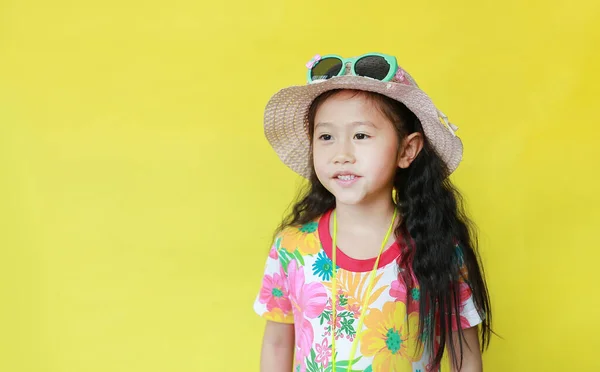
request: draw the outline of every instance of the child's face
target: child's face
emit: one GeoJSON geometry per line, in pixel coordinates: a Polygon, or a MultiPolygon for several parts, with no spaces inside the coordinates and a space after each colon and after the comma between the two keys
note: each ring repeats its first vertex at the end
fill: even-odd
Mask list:
{"type": "Polygon", "coordinates": [[[330,97],[320,105],[315,114],[313,145],[313,158],[316,175],[325,188],[335,196],[338,203],[353,205],[369,203],[386,199],[390,201],[394,175],[399,165],[398,139],[396,130],[390,120],[385,116],[365,97],[351,92],[343,91],[330,97]]]}

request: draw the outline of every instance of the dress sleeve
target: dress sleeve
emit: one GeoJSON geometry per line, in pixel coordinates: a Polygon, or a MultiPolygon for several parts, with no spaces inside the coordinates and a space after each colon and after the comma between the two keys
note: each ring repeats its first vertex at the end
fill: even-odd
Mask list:
{"type": "MultiPolygon", "coordinates": [[[[461,247],[457,246],[457,251],[459,256],[461,271],[461,278],[458,283],[459,287],[459,297],[460,303],[459,307],[460,311],[460,327],[463,329],[470,328],[476,326],[482,322],[482,319],[474,303],[471,289],[468,283],[468,273],[462,257],[461,247]]],[[[453,321],[453,331],[459,330],[455,320],[453,321]]]]}
{"type": "Polygon", "coordinates": [[[281,248],[281,236],[278,236],[270,249],[266,262],[261,287],[254,303],[254,311],[262,317],[268,320],[281,323],[293,324],[294,322],[291,302],[289,298],[288,279],[280,260],[279,251],[281,248]]]}
{"type": "MultiPolygon", "coordinates": [[[[465,282],[460,282],[460,302],[461,302],[459,307],[460,311],[460,327],[463,329],[470,328],[476,326],[482,322],[482,320],[474,303],[469,285],[465,282]]],[[[453,331],[459,330],[455,321],[453,321],[453,331]]]]}

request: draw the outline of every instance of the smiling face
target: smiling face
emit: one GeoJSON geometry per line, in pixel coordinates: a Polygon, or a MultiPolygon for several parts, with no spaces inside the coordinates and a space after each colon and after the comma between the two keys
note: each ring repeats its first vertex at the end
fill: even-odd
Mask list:
{"type": "Polygon", "coordinates": [[[350,91],[341,91],[328,97],[317,108],[314,119],[313,150],[313,161],[316,174],[322,185],[335,196],[336,202],[351,205],[367,204],[384,199],[391,200],[393,181],[397,168],[402,165],[402,158],[399,152],[399,144],[397,131],[394,125],[375,105],[366,95],[350,91]]]}

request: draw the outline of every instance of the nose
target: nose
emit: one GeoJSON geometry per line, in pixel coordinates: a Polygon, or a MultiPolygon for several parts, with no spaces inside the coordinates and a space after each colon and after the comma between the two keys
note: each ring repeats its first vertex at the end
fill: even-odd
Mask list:
{"type": "Polygon", "coordinates": [[[354,151],[351,141],[339,141],[336,147],[336,151],[333,160],[334,164],[344,164],[349,163],[353,164],[355,161],[354,151]]]}

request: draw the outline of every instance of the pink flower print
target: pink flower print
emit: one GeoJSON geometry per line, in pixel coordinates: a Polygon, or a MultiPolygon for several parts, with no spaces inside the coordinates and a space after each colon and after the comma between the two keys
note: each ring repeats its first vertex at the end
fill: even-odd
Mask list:
{"type": "Polygon", "coordinates": [[[313,319],[319,316],[323,311],[326,305],[327,299],[327,293],[325,288],[321,282],[315,282],[305,283],[305,276],[302,268],[298,268],[296,260],[292,260],[288,267],[288,277],[290,298],[292,302],[294,312],[307,318],[313,319]]]}
{"type": "MultiPolygon", "coordinates": [[[[460,318],[460,328],[462,329],[471,328],[470,323],[468,319],[461,315],[460,318]]],[[[451,319],[452,325],[452,330],[454,331],[458,331],[459,327],[457,325],[456,317],[452,316],[452,321],[451,319]]]]}
{"type": "Polygon", "coordinates": [[[360,305],[358,304],[354,304],[350,306],[348,310],[352,313],[354,318],[356,319],[359,318],[360,314],[360,305]]]}
{"type": "Polygon", "coordinates": [[[389,293],[391,297],[395,298],[395,302],[405,302],[407,297],[406,296],[406,287],[404,283],[397,279],[391,283],[390,289],[389,293]]]}
{"type": "MultiPolygon", "coordinates": [[[[336,316],[336,324],[334,328],[338,331],[340,330],[341,326],[341,318],[338,316],[336,316]]],[[[327,323],[330,327],[333,323],[333,315],[327,322],[327,323]]]]}
{"type": "Polygon", "coordinates": [[[277,260],[279,256],[278,253],[277,249],[274,245],[269,252],[269,257],[273,259],[277,260]]]}
{"type": "Polygon", "coordinates": [[[288,298],[288,291],[285,285],[284,273],[280,271],[280,273],[274,273],[273,276],[267,275],[264,276],[260,292],[259,299],[260,303],[267,304],[267,310],[270,311],[276,308],[281,309],[284,314],[292,310],[291,304],[288,298]]]}
{"type": "Polygon", "coordinates": [[[420,295],[420,291],[419,287],[414,287],[408,292],[406,286],[403,281],[397,279],[391,284],[389,293],[391,297],[395,298],[395,302],[401,302],[405,303],[407,307],[407,311],[410,313],[414,312],[418,312],[419,307],[420,295]]]}
{"type": "Polygon", "coordinates": [[[459,289],[459,296],[461,304],[461,305],[465,303],[471,296],[472,292],[469,285],[466,282],[462,281],[464,282],[460,282],[459,289]]]}
{"type": "MultiPolygon", "coordinates": [[[[459,289],[459,300],[460,298],[459,310],[462,312],[466,302],[468,301],[472,294],[471,290],[469,286],[466,282],[460,282],[459,289]]],[[[460,318],[460,327],[463,329],[471,327],[469,320],[465,317],[461,315],[460,318]]],[[[452,317],[452,328],[454,331],[458,330],[457,322],[455,317],[452,317]]]]}
{"type": "Polygon", "coordinates": [[[310,355],[311,346],[314,340],[314,332],[311,324],[309,320],[305,318],[303,318],[300,323],[296,323],[295,326],[296,337],[297,343],[295,352],[297,364],[300,365],[300,370],[303,371],[305,370],[304,360],[310,355]]]}
{"type": "Polygon", "coordinates": [[[312,282],[306,283],[303,269],[298,267],[296,260],[292,260],[288,266],[289,295],[294,315],[294,319],[302,319],[301,321],[297,321],[295,326],[297,343],[296,358],[299,363],[301,371],[305,370],[304,358],[308,356],[314,339],[314,332],[309,319],[317,318],[324,310],[327,302],[327,293],[323,284],[319,282],[312,282]]]}
{"type": "Polygon", "coordinates": [[[315,349],[317,354],[315,360],[318,364],[319,362],[323,368],[326,368],[329,364],[330,359],[332,355],[332,351],[328,343],[328,339],[324,338],[321,344],[315,344],[315,349]]]}
{"type": "Polygon", "coordinates": [[[315,361],[319,363],[325,368],[329,363],[329,359],[332,355],[332,351],[329,345],[328,339],[324,338],[320,344],[315,344],[316,356],[315,361]]]}
{"type": "MultiPolygon", "coordinates": [[[[343,295],[339,295],[337,296],[338,300],[336,302],[336,308],[337,312],[341,312],[342,311],[346,309],[341,305],[340,306],[341,300],[341,296],[343,295]]],[[[325,307],[324,310],[332,311],[332,303],[331,299],[328,299],[325,307]]]]}

